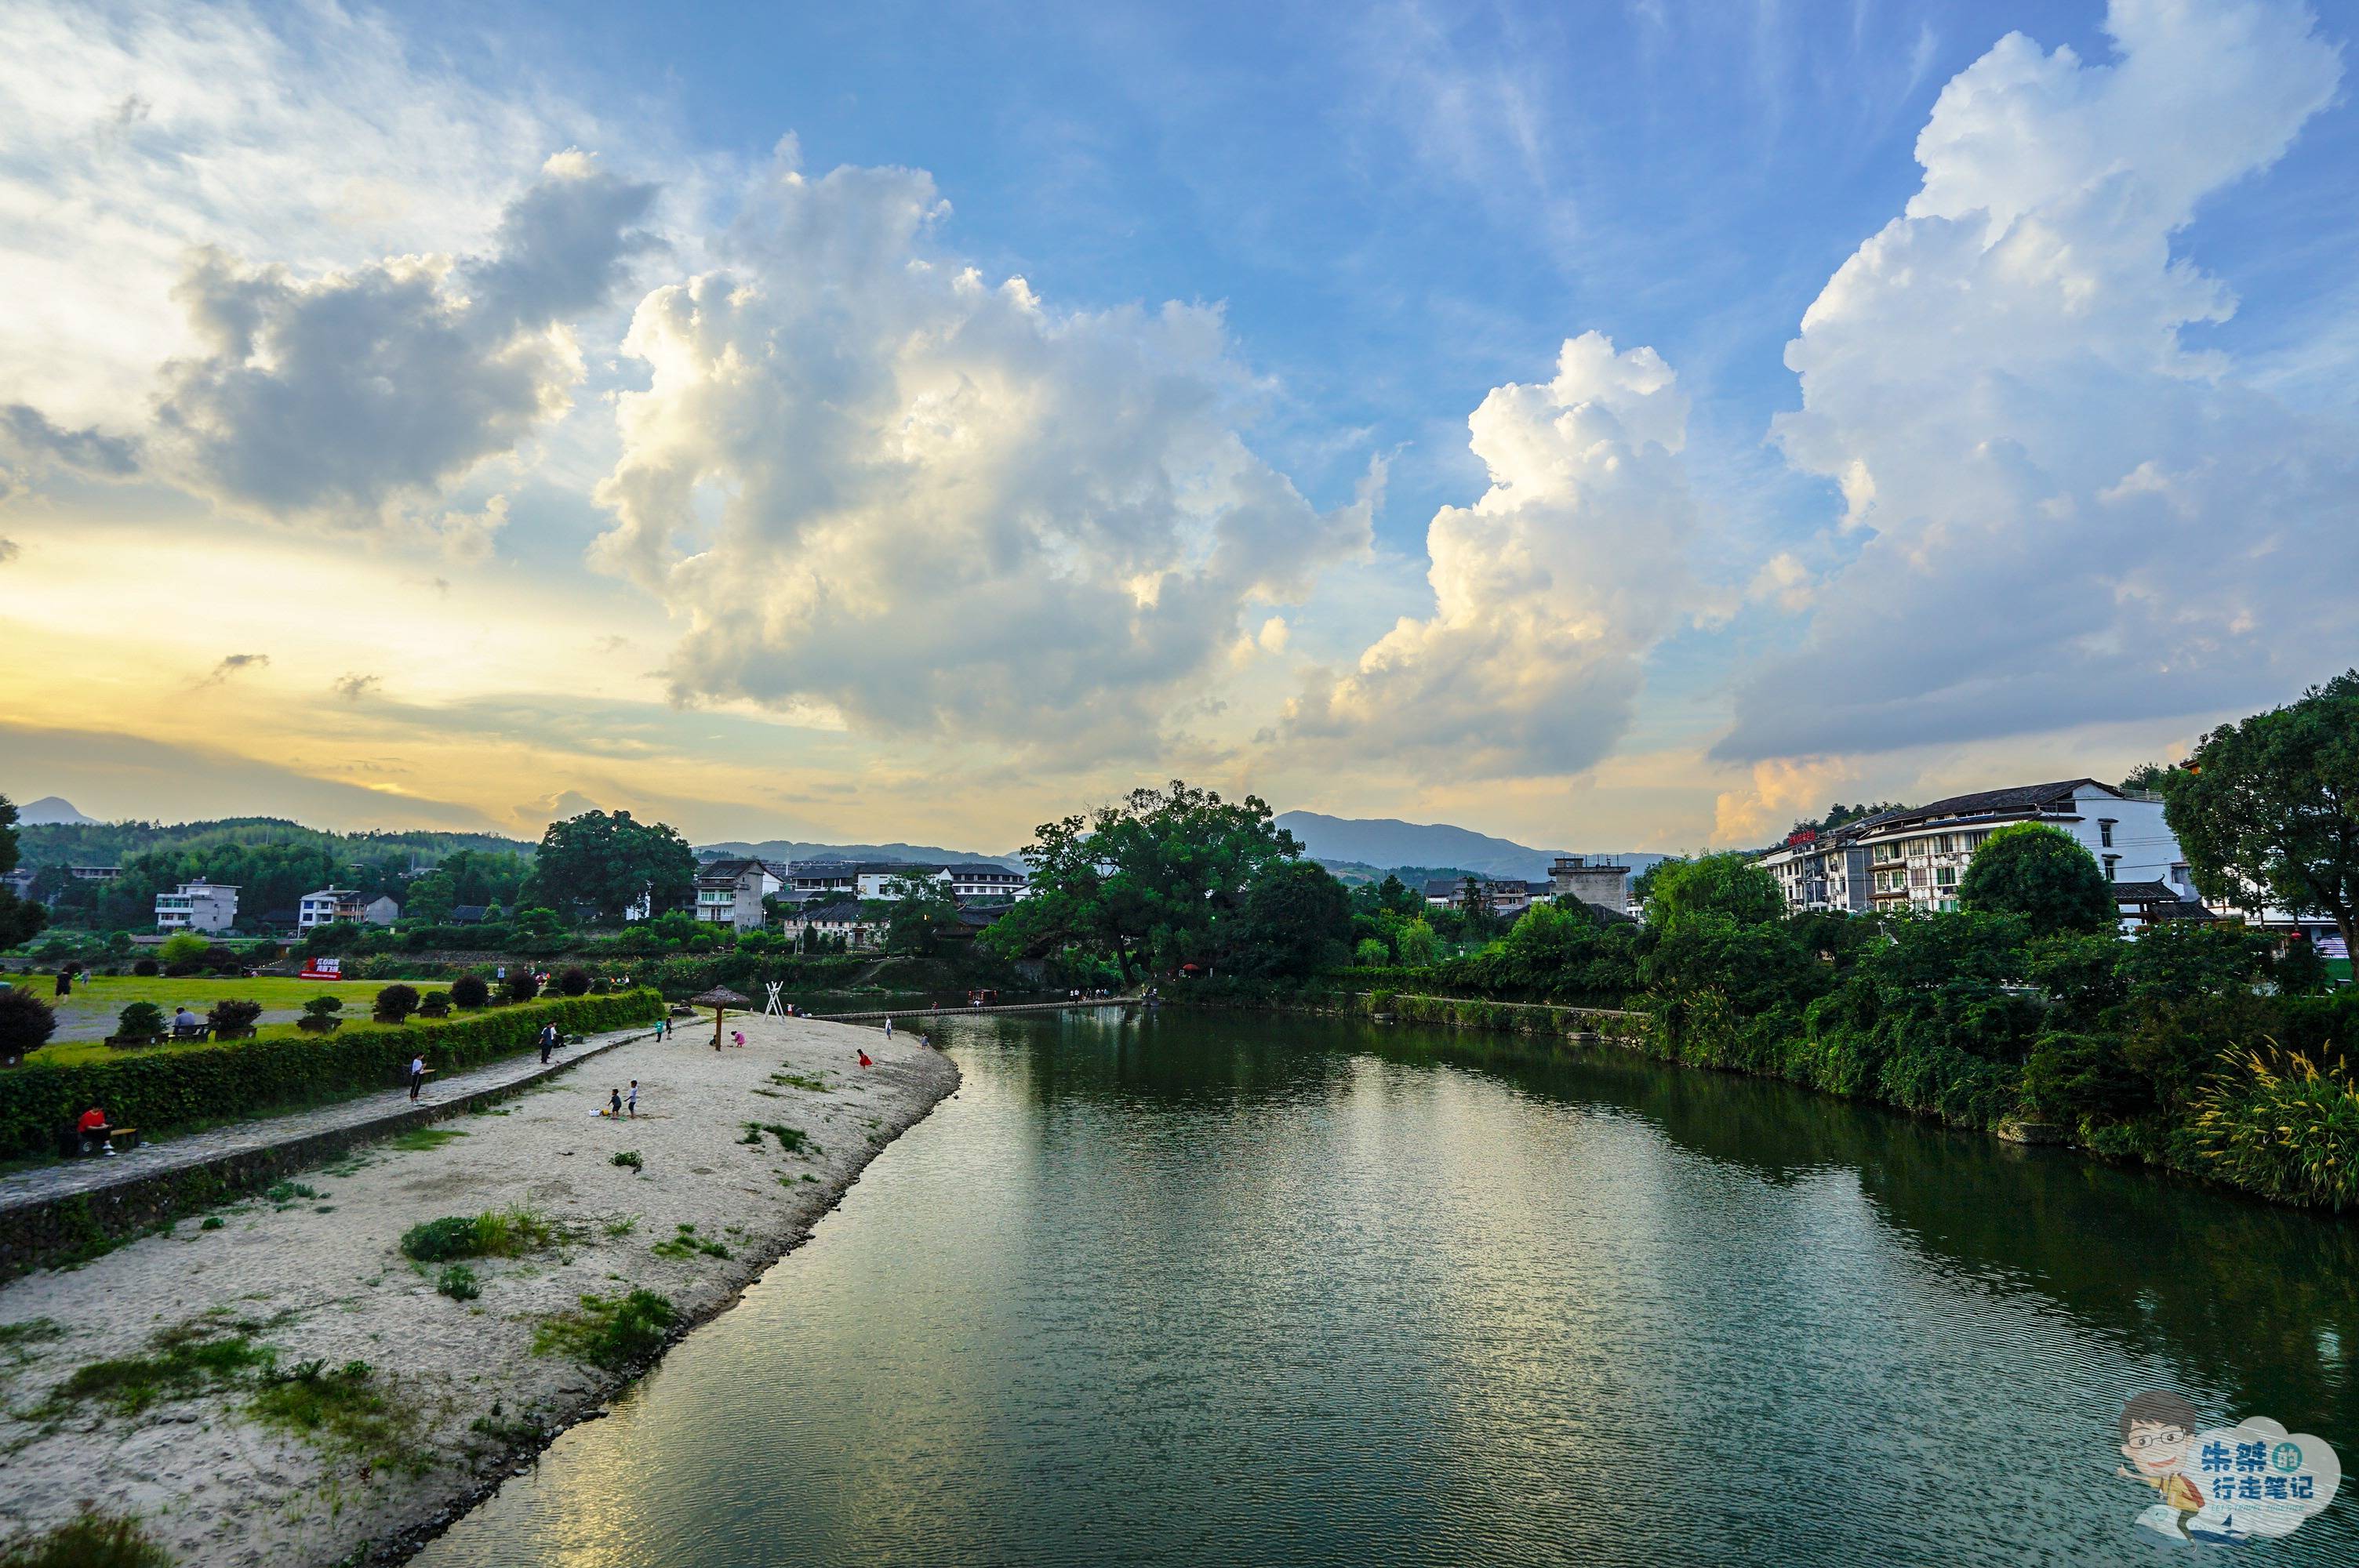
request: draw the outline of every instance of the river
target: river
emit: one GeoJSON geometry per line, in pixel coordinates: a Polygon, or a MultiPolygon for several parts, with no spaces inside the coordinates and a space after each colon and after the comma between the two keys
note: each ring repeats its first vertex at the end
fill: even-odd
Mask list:
{"type": "MultiPolygon", "coordinates": [[[[679,1346],[605,1419],[576,1429],[418,1558],[427,1568],[769,1568],[769,1564],[1475,1563],[2097,1563],[2191,1557],[2131,1523],[2154,1493],[2114,1476],[2124,1400],[2149,1387],[2181,1392],[2210,1420],[2259,1413],[2325,1438],[2359,1468],[2359,1223],[2287,1211],[2049,1151],[2014,1149],[1774,1084],[1662,1065],[1610,1049],[1553,1054],[1497,1037],[1317,1020],[1170,1011],[957,1019],[940,1029],[966,1076],[961,1092],[881,1155],[809,1243],[679,1346]]],[[[2238,1562],[2359,1564],[2359,1482],[2288,1539],[2237,1548],[2238,1562]]]]}

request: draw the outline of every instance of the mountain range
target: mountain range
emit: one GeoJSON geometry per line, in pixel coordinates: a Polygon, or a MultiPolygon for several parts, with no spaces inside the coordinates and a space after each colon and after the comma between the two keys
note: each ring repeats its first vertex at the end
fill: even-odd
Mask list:
{"type": "Polygon", "coordinates": [[[1450,825],[1419,825],[1395,819],[1352,819],[1303,811],[1288,811],[1275,817],[1276,825],[1291,832],[1315,860],[1375,867],[1448,867],[1497,879],[1545,880],[1550,861],[1560,854],[1582,852],[1593,860],[1614,860],[1636,872],[1666,858],[1654,853],[1543,849],[1450,825]]]}
{"type": "Polygon", "coordinates": [[[758,842],[723,841],[697,846],[696,852],[703,858],[744,857],[782,861],[823,860],[856,860],[953,864],[994,864],[1019,870],[1025,865],[1019,854],[991,855],[904,843],[835,845],[786,840],[769,840],[758,842]]]}

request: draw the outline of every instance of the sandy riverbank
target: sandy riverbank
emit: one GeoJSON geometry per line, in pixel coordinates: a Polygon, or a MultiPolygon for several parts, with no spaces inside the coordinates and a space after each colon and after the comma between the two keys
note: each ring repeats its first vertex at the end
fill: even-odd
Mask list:
{"type": "Polygon", "coordinates": [[[0,1454],[9,1483],[0,1500],[0,1536],[59,1525],[82,1507],[134,1516],[183,1563],[332,1563],[429,1534],[556,1431],[602,1406],[624,1375],[582,1361],[549,1333],[582,1322],[582,1298],[647,1290],[669,1298],[683,1326],[721,1311],[753,1277],[803,1238],[876,1151],[956,1087],[956,1068],[905,1034],[800,1020],[733,1020],[749,1044],[717,1054],[688,1025],[670,1042],[626,1044],[489,1113],[441,1124],[457,1136],[427,1149],[379,1144],[294,1180],[311,1191],[224,1207],[213,1230],[196,1217],[69,1272],[38,1273],[0,1289],[0,1454]],[[437,1270],[404,1259],[396,1243],[419,1221],[519,1206],[550,1220],[567,1238],[517,1257],[472,1260],[482,1295],[462,1302],[436,1292],[437,1270]],[[265,1346],[280,1372],[319,1360],[323,1382],[270,1391],[252,1357],[265,1346]],[[593,1111],[635,1076],[642,1086],[638,1120],[603,1120],[593,1111]],[[789,1153],[775,1131],[745,1144],[749,1121],[799,1130],[815,1148],[789,1153]],[[84,1371],[97,1362],[144,1360],[127,1379],[84,1371]],[[674,1244],[685,1224],[729,1257],[674,1244]],[[324,1409],[336,1419],[306,1437],[288,1426],[324,1409]],[[610,1162],[623,1150],[640,1154],[642,1173],[610,1162]],[[335,1370],[355,1361],[368,1366],[338,1384],[335,1370]],[[140,1387],[162,1396],[134,1413],[140,1387]]]}

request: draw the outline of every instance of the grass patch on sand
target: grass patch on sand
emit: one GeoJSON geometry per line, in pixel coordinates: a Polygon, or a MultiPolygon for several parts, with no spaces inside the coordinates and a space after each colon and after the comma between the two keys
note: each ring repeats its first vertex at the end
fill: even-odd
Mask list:
{"type": "Polygon", "coordinates": [[[354,1359],[332,1371],[321,1359],[311,1359],[285,1369],[266,1366],[259,1388],[246,1405],[248,1413],[264,1425],[285,1431],[321,1447],[363,1457],[375,1464],[422,1475],[432,1462],[417,1441],[415,1413],[387,1398],[368,1362],[354,1359]]]}
{"type": "Polygon", "coordinates": [[[681,1221],[673,1238],[655,1244],[651,1249],[656,1256],[670,1259],[687,1259],[700,1254],[724,1260],[729,1259],[732,1255],[727,1246],[719,1240],[699,1237],[695,1224],[681,1221]]]}
{"type": "Polygon", "coordinates": [[[0,1568],[171,1568],[172,1559],[168,1552],[147,1536],[135,1520],[86,1511],[72,1521],[38,1534],[19,1536],[0,1546],[0,1568]]]}
{"type": "Polygon", "coordinates": [[[579,1310],[560,1314],[546,1320],[537,1328],[531,1350],[537,1355],[561,1354],[603,1369],[619,1370],[647,1361],[659,1352],[679,1314],[669,1298],[643,1289],[634,1289],[625,1295],[612,1297],[583,1293],[579,1310]]]}
{"type": "Polygon", "coordinates": [[[483,1257],[512,1257],[585,1238],[579,1228],[532,1210],[517,1207],[505,1210],[488,1210],[474,1216],[446,1217],[414,1226],[400,1238],[399,1249],[418,1262],[437,1262],[483,1257]]]}
{"type": "Polygon", "coordinates": [[[154,1405],[174,1400],[191,1398],[232,1385],[270,1360],[270,1352],[249,1337],[256,1325],[219,1323],[201,1319],[163,1330],[152,1338],[147,1355],[106,1359],[86,1364],[70,1374],[49,1396],[46,1413],[57,1414],[83,1404],[100,1404],[123,1416],[136,1416],[154,1405]]]}
{"type": "Polygon", "coordinates": [[[386,1147],[402,1152],[425,1152],[436,1149],[450,1141],[468,1135],[462,1130],[436,1127],[421,1127],[407,1130],[387,1141],[386,1147]]]}
{"type": "Polygon", "coordinates": [[[758,1144],[764,1132],[769,1133],[777,1138],[783,1152],[819,1152],[818,1149],[800,1130],[776,1123],[759,1123],[749,1121],[744,1124],[747,1134],[738,1141],[748,1144],[758,1144]]]}
{"type": "Polygon", "coordinates": [[[35,1358],[38,1352],[32,1347],[61,1338],[66,1333],[65,1326],[45,1316],[0,1325],[0,1364],[21,1366],[35,1358]]]}
{"type": "Polygon", "coordinates": [[[788,1072],[782,1072],[771,1075],[769,1082],[786,1087],[799,1088],[812,1092],[825,1092],[827,1088],[823,1075],[804,1075],[788,1072]]]}

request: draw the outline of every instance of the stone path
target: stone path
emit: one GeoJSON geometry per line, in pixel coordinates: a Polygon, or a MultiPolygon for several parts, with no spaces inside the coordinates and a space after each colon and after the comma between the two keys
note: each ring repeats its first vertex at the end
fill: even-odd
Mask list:
{"type": "MultiPolygon", "coordinates": [[[[320,1108],[161,1140],[111,1158],[97,1156],[68,1161],[0,1178],[0,1216],[77,1195],[93,1194],[334,1132],[362,1130],[379,1121],[392,1129],[418,1118],[420,1108],[410,1104],[406,1086],[320,1108]]],[[[534,1050],[449,1077],[429,1076],[422,1105],[456,1111],[488,1091],[506,1090],[550,1077],[586,1059],[653,1033],[650,1025],[592,1035],[543,1067],[534,1050]]]]}

